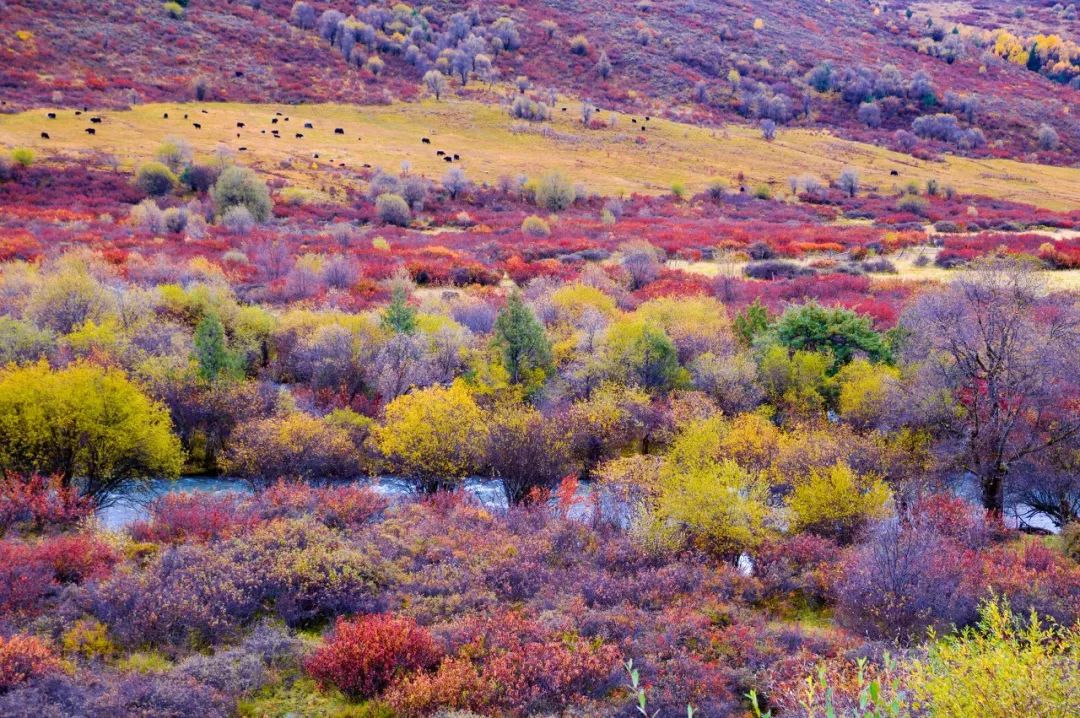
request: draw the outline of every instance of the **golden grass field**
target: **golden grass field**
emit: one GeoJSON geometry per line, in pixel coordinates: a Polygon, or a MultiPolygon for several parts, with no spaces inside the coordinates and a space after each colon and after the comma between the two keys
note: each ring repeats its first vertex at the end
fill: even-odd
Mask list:
{"type": "Polygon", "coordinates": [[[237,152],[238,161],[255,166],[300,189],[328,189],[347,181],[348,173],[330,171],[342,163],[351,171],[367,164],[395,172],[407,161],[413,170],[437,178],[450,166],[435,154],[437,149],[462,155],[459,165],[474,182],[495,182],[500,175],[534,175],[556,168],[591,191],[608,195],[667,192],[676,181],[695,193],[716,179],[734,186],[741,171],[749,185],[768,183],[785,192],[787,177],[809,173],[828,180],[848,165],[860,171],[864,185],[884,191],[933,178],[962,192],[1018,201],[1056,210],[1080,209],[1080,168],[1050,167],[1005,160],[977,160],[950,156],[939,162],[928,162],[866,144],[839,139],[821,131],[787,130],[769,144],[754,127],[732,126],[717,131],[655,119],[633,123],[630,116],[604,112],[599,116],[614,123],[614,127],[588,131],[577,121],[579,104],[568,101],[566,113],[557,106],[553,121],[535,125],[512,119],[502,107],[467,100],[427,101],[380,106],[315,105],[289,106],[219,103],[145,104],[126,111],[90,112],[77,117],[72,110],[57,110],[57,120],[46,119],[47,109],[0,116],[0,146],[32,148],[41,158],[62,155],[99,163],[104,154],[127,170],[152,157],[158,145],[169,136],[183,137],[205,158],[221,147],[237,152]],[[102,124],[90,125],[90,115],[103,117],[102,124]],[[284,113],[275,126],[270,123],[276,112],[284,113]],[[280,140],[269,134],[272,127],[280,130],[280,140]],[[85,134],[86,127],[95,127],[96,136],[85,134]]]}

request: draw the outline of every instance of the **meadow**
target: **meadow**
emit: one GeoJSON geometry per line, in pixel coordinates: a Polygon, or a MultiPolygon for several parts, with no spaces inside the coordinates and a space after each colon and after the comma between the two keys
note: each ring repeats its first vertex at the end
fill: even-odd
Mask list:
{"type": "Polygon", "coordinates": [[[867,187],[887,194],[913,182],[921,186],[931,179],[969,193],[1064,211],[1080,209],[1080,169],[1042,166],[1005,159],[979,159],[945,155],[934,161],[922,160],[873,145],[837,138],[824,131],[781,130],[773,141],[766,141],[756,129],[734,125],[711,129],[655,118],[604,111],[598,129],[582,127],[579,101],[563,98],[551,123],[531,123],[513,119],[501,106],[465,100],[427,101],[379,106],[317,105],[291,106],[217,103],[171,103],[140,105],[128,111],[104,110],[76,115],[74,110],[39,110],[0,116],[0,144],[29,147],[44,157],[70,156],[92,164],[101,160],[95,153],[105,153],[127,170],[152,157],[153,149],[170,136],[184,138],[204,159],[223,148],[270,175],[311,190],[344,183],[348,175],[369,166],[395,171],[405,163],[418,173],[437,176],[448,167],[438,150],[461,156],[460,165],[474,181],[495,184],[499,177],[559,170],[592,191],[605,196],[668,193],[677,182],[696,194],[717,180],[729,188],[768,186],[783,192],[789,177],[811,173],[833,180],[847,167],[858,168],[867,187]],[[91,125],[89,115],[102,117],[102,125],[91,125]],[[278,128],[280,140],[270,133],[278,128]]]}

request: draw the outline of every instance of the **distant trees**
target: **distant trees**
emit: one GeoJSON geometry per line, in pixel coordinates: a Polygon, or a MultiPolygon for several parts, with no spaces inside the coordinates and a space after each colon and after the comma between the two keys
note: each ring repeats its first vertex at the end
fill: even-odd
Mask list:
{"type": "Polygon", "coordinates": [[[224,216],[232,207],[243,207],[258,223],[269,220],[272,209],[272,201],[266,184],[250,169],[237,166],[232,166],[224,170],[218,178],[210,193],[219,216],[224,216]]]}
{"type": "Polygon", "coordinates": [[[837,186],[846,194],[850,197],[854,197],[858,193],[860,184],[860,178],[858,172],[852,168],[844,168],[839,175],[837,182],[837,186]]]}
{"type": "Polygon", "coordinates": [[[596,66],[597,73],[601,78],[606,79],[611,75],[613,68],[606,51],[601,51],[596,66]]]}
{"type": "Polygon", "coordinates": [[[542,175],[536,186],[535,193],[536,205],[554,212],[565,210],[572,205],[576,198],[576,193],[575,189],[568,179],[561,173],[557,171],[552,171],[542,175]]]}
{"type": "Polygon", "coordinates": [[[0,370],[0,470],[21,473],[60,474],[65,486],[77,485],[83,493],[97,501],[104,500],[109,492],[123,482],[158,476],[177,477],[184,459],[179,442],[172,433],[169,415],[163,406],[151,400],[119,370],[78,363],[59,370],[52,370],[42,363],[0,370]]]}
{"type": "Polygon", "coordinates": [[[1059,137],[1057,131],[1051,126],[1044,123],[1039,126],[1036,133],[1036,138],[1039,148],[1046,151],[1051,151],[1055,150],[1059,147],[1060,143],[1059,137]]]}
{"type": "Polygon", "coordinates": [[[134,181],[135,185],[140,191],[149,196],[162,196],[172,191],[178,182],[174,173],[166,166],[159,162],[146,162],[139,166],[134,181]]]}
{"type": "Polygon", "coordinates": [[[380,220],[388,224],[400,226],[407,226],[411,220],[411,214],[409,206],[405,199],[399,195],[387,193],[379,195],[376,200],[376,211],[380,220]]]}
{"type": "Polygon", "coordinates": [[[290,12],[290,22],[298,27],[302,29],[314,29],[316,21],[316,13],[314,8],[308,3],[303,0],[297,0],[293,5],[290,12]]]}
{"type": "Polygon", "coordinates": [[[448,83],[445,76],[442,72],[433,69],[426,72],[423,77],[423,83],[427,88],[435,97],[437,101],[441,99],[442,95],[446,93],[449,87],[448,83]]]}
{"type": "Polygon", "coordinates": [[[582,34],[578,34],[569,39],[569,47],[572,54],[584,56],[588,54],[590,48],[590,44],[586,36],[582,34]]]}
{"type": "Polygon", "coordinates": [[[454,166],[443,175],[441,182],[443,188],[449,195],[451,199],[456,199],[469,188],[469,182],[463,169],[454,166]]]}

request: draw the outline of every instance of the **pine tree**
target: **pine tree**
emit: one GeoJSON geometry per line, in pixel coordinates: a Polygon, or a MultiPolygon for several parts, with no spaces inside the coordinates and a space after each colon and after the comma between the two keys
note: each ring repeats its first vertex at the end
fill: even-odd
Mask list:
{"type": "Polygon", "coordinates": [[[493,345],[501,352],[504,366],[508,372],[512,383],[520,383],[531,373],[537,370],[545,372],[551,367],[551,347],[544,328],[532,312],[523,302],[519,293],[515,292],[498,315],[494,327],[493,345]]]}
{"type": "Polygon", "coordinates": [[[198,373],[201,378],[211,382],[230,371],[232,363],[227,347],[223,324],[215,313],[207,313],[197,325],[194,340],[195,345],[194,354],[198,364],[198,373]]]}
{"type": "Polygon", "coordinates": [[[391,302],[384,311],[382,317],[383,325],[392,329],[395,333],[412,335],[416,330],[416,311],[407,305],[407,297],[403,288],[394,288],[391,302]]]}

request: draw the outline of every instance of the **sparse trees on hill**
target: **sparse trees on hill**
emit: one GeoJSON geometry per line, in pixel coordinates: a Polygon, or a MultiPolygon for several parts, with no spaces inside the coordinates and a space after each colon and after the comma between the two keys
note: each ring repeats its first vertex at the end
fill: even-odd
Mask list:
{"type": "Polygon", "coordinates": [[[175,188],[177,181],[176,177],[170,169],[160,162],[147,162],[140,166],[136,173],[134,182],[137,188],[146,195],[155,197],[164,195],[170,192],[175,188]]]}
{"type": "Polygon", "coordinates": [[[315,9],[308,3],[303,0],[297,0],[292,6],[290,14],[290,22],[301,29],[312,29],[315,27],[316,17],[315,9]]]}
{"type": "Polygon", "coordinates": [[[442,72],[433,69],[426,72],[423,77],[423,81],[428,90],[435,96],[436,100],[441,100],[442,95],[448,90],[449,84],[442,72]]]}
{"type": "Polygon", "coordinates": [[[852,168],[846,168],[841,171],[837,181],[837,186],[850,197],[854,197],[858,192],[860,185],[860,178],[858,172],[852,168]]]}
{"type": "Polygon", "coordinates": [[[400,226],[407,226],[411,220],[411,214],[408,203],[400,195],[394,194],[380,194],[376,200],[376,210],[380,220],[389,224],[400,226]]]}

